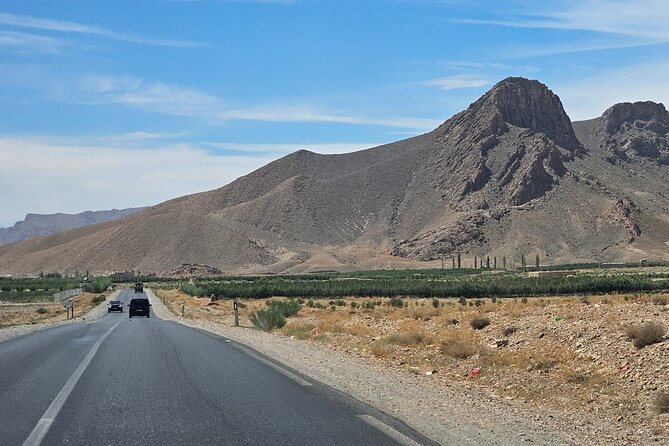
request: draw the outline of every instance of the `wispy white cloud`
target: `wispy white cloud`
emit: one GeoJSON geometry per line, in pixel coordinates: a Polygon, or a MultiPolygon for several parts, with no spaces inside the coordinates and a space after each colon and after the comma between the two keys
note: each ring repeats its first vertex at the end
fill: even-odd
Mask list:
{"type": "Polygon", "coordinates": [[[522,11],[505,19],[455,19],[462,23],[493,25],[524,28],[579,30],[625,35],[656,40],[669,40],[669,2],[662,0],[639,0],[632,2],[625,0],[566,0],[558,2],[521,2],[522,11]]]}
{"type": "Polygon", "coordinates": [[[245,155],[224,156],[216,155],[209,151],[186,144],[174,144],[145,149],[135,147],[130,149],[107,145],[92,145],[86,140],[65,142],[60,138],[29,136],[0,136],[0,205],[3,210],[0,220],[0,227],[7,227],[20,220],[29,212],[44,213],[67,212],[73,213],[82,211],[150,205],[191,193],[214,189],[252,171],[273,160],[272,156],[245,155]],[[120,177],[137,170],[138,166],[142,169],[141,182],[152,187],[137,187],[137,181],[119,181],[120,177]]]}
{"type": "Polygon", "coordinates": [[[5,13],[0,13],[0,24],[16,27],[68,33],[95,35],[115,40],[155,46],[184,47],[196,47],[207,46],[206,44],[188,41],[152,38],[129,32],[118,32],[103,27],[92,25],[87,25],[74,22],[50,19],[24,15],[20,15],[5,13]]]}
{"type": "Polygon", "coordinates": [[[183,87],[157,82],[145,82],[134,78],[90,77],[81,82],[82,90],[89,93],[87,100],[100,103],[112,103],[123,104],[167,115],[199,118],[211,125],[220,125],[230,121],[239,120],[247,121],[280,122],[335,123],[358,125],[368,125],[426,130],[431,130],[438,125],[439,121],[432,119],[409,117],[375,117],[359,114],[325,110],[317,106],[299,103],[276,103],[245,107],[235,106],[217,96],[208,94],[196,89],[183,87]]]}
{"type": "Polygon", "coordinates": [[[61,48],[68,44],[61,39],[11,31],[0,31],[0,47],[4,47],[20,51],[26,51],[31,52],[56,54],[60,53],[61,48]]]}
{"type": "Polygon", "coordinates": [[[489,79],[478,76],[456,75],[454,76],[449,76],[431,80],[424,82],[424,85],[431,87],[435,87],[441,90],[450,90],[466,88],[474,88],[486,86],[492,83],[489,79]]]}
{"type": "Polygon", "coordinates": [[[587,77],[557,82],[550,87],[561,97],[566,111],[572,120],[581,120],[593,118],[601,115],[604,110],[619,102],[651,101],[664,103],[669,106],[669,83],[667,83],[667,73],[669,73],[669,61],[661,61],[635,65],[613,70],[609,70],[587,77]]]}

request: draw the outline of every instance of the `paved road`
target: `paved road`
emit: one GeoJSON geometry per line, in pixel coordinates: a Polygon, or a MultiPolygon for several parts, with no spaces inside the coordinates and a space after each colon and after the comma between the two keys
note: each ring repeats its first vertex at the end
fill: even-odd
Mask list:
{"type": "MultiPolygon", "coordinates": [[[[250,445],[364,445],[433,444],[397,420],[345,395],[270,360],[246,347],[209,333],[155,318],[128,317],[126,308],[124,313],[111,313],[94,322],[66,325],[37,332],[0,343],[0,445],[40,444],[111,445],[146,444],[175,445],[193,444],[250,445]]],[[[136,294],[123,290],[119,298],[127,303],[136,294]]]]}

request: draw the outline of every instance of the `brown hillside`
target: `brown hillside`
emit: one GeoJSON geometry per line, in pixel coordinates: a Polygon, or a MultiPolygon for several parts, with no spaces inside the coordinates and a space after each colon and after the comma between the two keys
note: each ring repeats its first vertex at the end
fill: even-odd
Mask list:
{"type": "Polygon", "coordinates": [[[541,261],[602,260],[606,261],[667,256],[669,249],[669,168],[666,164],[666,111],[662,105],[616,105],[594,120],[571,124],[558,97],[538,81],[508,77],[465,110],[451,118],[433,132],[391,144],[344,155],[320,155],[303,150],[284,157],[221,188],[168,201],[123,220],[97,225],[0,248],[0,271],[11,272],[62,271],[66,269],[168,271],[182,264],[206,264],[226,271],[297,272],[383,267],[408,267],[460,253],[474,255],[506,256],[509,260],[540,255],[541,261]]]}

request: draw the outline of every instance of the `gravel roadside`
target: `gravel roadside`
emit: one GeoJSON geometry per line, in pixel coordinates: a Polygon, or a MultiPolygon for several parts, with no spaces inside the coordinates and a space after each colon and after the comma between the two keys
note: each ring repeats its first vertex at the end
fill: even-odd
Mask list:
{"type": "Polygon", "coordinates": [[[525,444],[556,445],[582,445],[613,444],[613,433],[602,435],[608,427],[576,423],[572,419],[556,417],[526,406],[522,401],[510,401],[494,397],[483,389],[473,386],[453,385],[445,386],[424,375],[416,375],[390,370],[366,358],[354,357],[341,352],[288,338],[246,328],[236,328],[204,320],[185,320],[171,313],[151,291],[147,290],[155,314],[160,318],[215,333],[250,347],[312,378],[400,419],[424,435],[441,444],[450,445],[495,445],[504,446],[525,444]]]}
{"type": "Polygon", "coordinates": [[[25,334],[50,328],[61,325],[76,323],[86,323],[98,319],[106,313],[106,306],[107,302],[114,299],[121,291],[117,291],[108,296],[106,300],[95,307],[83,316],[75,317],[74,319],[36,324],[27,324],[8,327],[0,329],[0,342],[2,342],[25,334]]]}

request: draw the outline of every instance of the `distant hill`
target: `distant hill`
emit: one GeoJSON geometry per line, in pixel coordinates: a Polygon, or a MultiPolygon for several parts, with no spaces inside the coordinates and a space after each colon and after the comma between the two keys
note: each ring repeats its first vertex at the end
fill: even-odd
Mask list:
{"type": "Polygon", "coordinates": [[[43,238],[0,247],[0,271],[23,272],[84,269],[93,271],[138,270],[145,272],[170,271],[183,264],[203,264],[229,272],[304,272],[416,266],[461,254],[470,259],[475,255],[520,262],[521,255],[533,262],[537,255],[541,262],[636,260],[645,257],[669,257],[669,168],[667,161],[669,116],[663,105],[650,102],[614,105],[599,118],[572,124],[557,96],[539,81],[510,77],[497,84],[481,98],[431,132],[391,144],[343,155],[321,155],[301,150],[273,162],[221,188],[179,198],[146,209],[126,219],[86,227],[43,238]]]}
{"type": "Polygon", "coordinates": [[[8,228],[0,228],[0,245],[2,245],[30,239],[84,226],[96,224],[114,220],[132,215],[145,208],[129,208],[121,210],[116,209],[99,211],[88,211],[77,214],[66,214],[62,213],[52,214],[27,214],[24,220],[16,223],[12,226],[8,228]]]}

